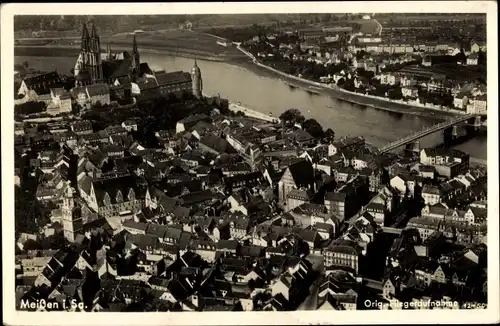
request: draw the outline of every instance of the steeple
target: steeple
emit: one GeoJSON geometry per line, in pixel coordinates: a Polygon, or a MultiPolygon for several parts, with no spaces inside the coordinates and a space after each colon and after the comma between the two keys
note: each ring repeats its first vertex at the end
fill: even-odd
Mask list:
{"type": "Polygon", "coordinates": [[[135,70],[137,76],[140,76],[140,70],[139,72],[140,64],[140,57],[137,43],[136,36],[134,33],[133,40],[133,48],[132,52],[133,60],[133,67],[135,70]]]}
{"type": "Polygon", "coordinates": [[[82,51],[88,51],[89,49],[89,39],[90,39],[88,31],[85,23],[83,23],[82,29],[81,48],[82,51]]]}
{"type": "Polygon", "coordinates": [[[132,42],[132,55],[134,58],[134,68],[135,68],[138,75],[139,75],[139,67],[141,63],[141,58],[139,55],[139,49],[137,45],[137,40],[134,33],[134,39],[132,42]]]}
{"type": "Polygon", "coordinates": [[[95,25],[93,22],[92,27],[91,35],[90,35],[92,39],[97,39],[98,37],[95,25]]]}
{"type": "Polygon", "coordinates": [[[98,53],[100,57],[100,40],[98,35],[97,32],[95,24],[93,23],[90,37],[91,41],[91,47],[93,52],[98,53]]]}
{"type": "Polygon", "coordinates": [[[107,60],[112,60],[112,57],[111,46],[109,43],[107,46],[107,60]]]}

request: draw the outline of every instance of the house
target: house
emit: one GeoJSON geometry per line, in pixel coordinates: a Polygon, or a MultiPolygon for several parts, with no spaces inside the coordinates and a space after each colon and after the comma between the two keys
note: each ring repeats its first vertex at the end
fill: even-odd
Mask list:
{"type": "Polygon", "coordinates": [[[406,228],[409,229],[415,229],[419,232],[421,240],[424,241],[430,237],[433,233],[439,230],[439,219],[431,217],[412,217],[408,222],[406,228]]]}
{"type": "Polygon", "coordinates": [[[437,204],[441,202],[441,190],[437,187],[436,186],[424,185],[421,194],[425,205],[432,205],[430,206],[437,204]]]}
{"type": "Polygon", "coordinates": [[[371,202],[366,207],[366,211],[370,213],[373,217],[374,218],[374,222],[382,226],[384,225],[385,215],[385,205],[383,204],[371,202]]]}
{"type": "Polygon", "coordinates": [[[292,210],[297,207],[305,203],[309,203],[312,198],[314,194],[311,190],[297,189],[293,189],[288,193],[286,202],[287,208],[288,210],[292,210]]]}
{"type": "Polygon", "coordinates": [[[401,90],[403,97],[408,98],[417,98],[418,96],[418,89],[415,87],[402,87],[401,90]]]}
{"type": "Polygon", "coordinates": [[[306,259],[298,259],[296,263],[291,266],[280,276],[278,280],[271,285],[271,293],[273,297],[281,295],[289,302],[296,302],[304,292],[308,290],[312,265],[306,259]]]}
{"type": "Polygon", "coordinates": [[[314,224],[313,228],[317,231],[319,236],[324,240],[332,239],[334,237],[335,233],[335,225],[331,225],[333,224],[319,222],[314,224]]]}
{"type": "Polygon", "coordinates": [[[196,239],[198,240],[192,240],[188,248],[197,254],[206,261],[210,263],[213,263],[216,259],[217,248],[217,244],[216,243],[209,240],[202,240],[196,239]]]}
{"type": "Polygon", "coordinates": [[[391,85],[395,85],[400,82],[401,78],[399,75],[389,73],[385,73],[380,75],[380,83],[382,84],[391,85]]]}
{"type": "Polygon", "coordinates": [[[333,270],[325,276],[318,288],[318,310],[356,310],[357,304],[358,293],[356,292],[358,285],[355,278],[347,272],[340,270],[333,270]]]}
{"type": "Polygon", "coordinates": [[[91,106],[99,105],[103,106],[104,105],[109,105],[111,101],[110,100],[110,90],[108,84],[95,84],[86,86],[87,96],[91,106]]]}
{"type": "Polygon", "coordinates": [[[474,114],[486,114],[487,110],[487,96],[486,94],[482,94],[474,97],[470,99],[471,104],[467,106],[467,113],[474,114]]]}
{"type": "Polygon", "coordinates": [[[453,170],[447,172],[452,172],[452,176],[447,176],[452,179],[457,173],[468,169],[469,165],[469,155],[461,151],[452,149],[436,148],[425,148],[420,150],[420,163],[424,165],[431,165],[435,167],[437,172],[446,172],[446,171],[441,168],[448,167],[453,170]]]}
{"type": "Polygon", "coordinates": [[[462,110],[467,108],[467,106],[469,99],[466,92],[460,92],[454,96],[454,107],[459,109],[462,110]]]}
{"type": "Polygon", "coordinates": [[[467,58],[467,65],[470,66],[474,66],[478,65],[479,56],[477,52],[472,52],[467,58]]]}
{"type": "Polygon", "coordinates": [[[315,174],[313,166],[310,161],[303,159],[287,167],[283,175],[278,183],[278,195],[279,201],[283,203],[287,201],[288,195],[293,189],[301,189],[301,188],[314,191],[315,189],[314,181],[315,177],[315,174]]]}
{"type": "Polygon", "coordinates": [[[412,169],[415,170],[421,178],[426,179],[434,179],[436,171],[434,166],[421,165],[419,164],[416,168],[412,169]]]}
{"type": "Polygon", "coordinates": [[[105,217],[117,216],[129,213],[138,213],[144,205],[144,201],[146,189],[139,185],[132,175],[121,176],[95,180],[90,183],[88,189],[80,188],[87,195],[83,197],[91,209],[105,217]]]}
{"type": "Polygon", "coordinates": [[[415,194],[415,188],[419,183],[419,181],[415,176],[408,174],[401,173],[396,176],[390,179],[390,186],[398,190],[399,191],[401,195],[413,197],[415,194]]]}
{"type": "Polygon", "coordinates": [[[133,120],[134,119],[130,119],[123,122],[122,122],[121,126],[127,130],[128,132],[133,131],[137,131],[137,121],[133,120]]]}
{"type": "Polygon", "coordinates": [[[326,267],[333,266],[341,267],[345,267],[351,270],[356,274],[358,273],[359,261],[359,257],[361,253],[361,249],[356,242],[342,239],[338,239],[333,241],[330,245],[323,250],[324,263],[326,267]]]}
{"type": "Polygon", "coordinates": [[[472,41],[471,44],[470,52],[472,53],[476,53],[480,51],[485,52],[486,52],[486,43],[482,41],[472,41]]]}
{"type": "Polygon", "coordinates": [[[421,213],[422,217],[429,217],[441,219],[444,219],[449,209],[446,205],[442,203],[437,203],[439,204],[431,205],[427,205],[423,208],[421,213]]]}
{"type": "Polygon", "coordinates": [[[63,84],[59,74],[55,71],[29,77],[22,80],[21,84],[17,92],[18,95],[26,96],[30,92],[28,91],[32,91],[37,95],[50,94],[50,88],[60,88],[63,84]]]}
{"type": "Polygon", "coordinates": [[[50,92],[53,104],[54,104],[55,110],[54,110],[57,114],[60,113],[67,113],[72,111],[72,100],[70,95],[67,91],[62,88],[52,88],[50,92]]]}
{"type": "Polygon", "coordinates": [[[191,128],[195,126],[198,122],[202,121],[206,121],[206,122],[210,121],[210,119],[207,115],[203,114],[198,114],[200,115],[193,115],[181,120],[177,122],[176,127],[176,133],[180,133],[184,131],[188,131],[191,128]]]}
{"type": "Polygon", "coordinates": [[[324,202],[328,212],[333,214],[342,221],[346,218],[346,204],[347,194],[343,192],[327,192],[324,198],[324,202]]]}
{"type": "Polygon", "coordinates": [[[298,236],[309,246],[309,250],[312,252],[318,246],[321,239],[318,232],[314,229],[306,229],[298,227],[296,227],[292,229],[293,233],[298,236]]]}

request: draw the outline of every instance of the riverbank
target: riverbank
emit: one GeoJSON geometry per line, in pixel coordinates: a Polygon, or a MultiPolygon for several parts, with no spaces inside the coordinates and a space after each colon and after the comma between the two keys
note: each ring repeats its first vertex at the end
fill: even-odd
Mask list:
{"type": "MultiPolygon", "coordinates": [[[[14,55],[19,56],[55,57],[75,57],[75,61],[80,51],[80,46],[76,45],[46,45],[24,46],[14,46],[14,55]]],[[[140,49],[141,53],[164,55],[187,58],[190,59],[200,59],[208,61],[225,62],[233,61],[236,58],[227,56],[217,56],[209,53],[195,52],[189,49],[179,48],[175,50],[166,49],[161,47],[154,48],[140,49]]],[[[113,44],[113,51],[126,51],[131,50],[129,46],[113,44]]]]}
{"type": "Polygon", "coordinates": [[[229,110],[235,113],[239,111],[245,114],[245,116],[268,122],[275,123],[280,123],[280,119],[276,117],[270,116],[272,115],[267,115],[263,113],[235,103],[229,103],[229,110]]]}
{"type": "MultiPolygon", "coordinates": [[[[434,110],[391,101],[373,96],[351,92],[338,88],[333,88],[327,85],[284,73],[272,67],[260,63],[253,55],[242,48],[238,44],[237,49],[241,51],[244,55],[239,57],[237,56],[218,56],[208,53],[194,52],[190,49],[180,48],[173,50],[159,46],[144,48],[139,49],[144,53],[170,56],[219,62],[223,62],[245,68],[255,72],[257,69],[259,73],[265,72],[286,82],[290,85],[304,90],[329,96],[340,100],[375,109],[398,114],[402,114],[418,116],[438,120],[443,120],[456,115],[450,112],[434,110]]],[[[26,45],[15,46],[14,51],[14,56],[61,56],[76,57],[80,50],[79,45],[53,45],[31,46],[24,46],[26,45]]],[[[129,46],[113,44],[113,50],[123,51],[129,50],[129,46]]]]}
{"type": "Polygon", "coordinates": [[[401,114],[405,114],[438,119],[446,119],[453,116],[458,116],[458,112],[440,110],[429,107],[425,107],[394,101],[379,97],[347,91],[339,87],[333,87],[328,85],[303,78],[285,73],[279,70],[259,62],[254,56],[239,45],[236,47],[249,58],[254,66],[265,69],[286,82],[291,86],[299,88],[308,91],[319,92],[326,95],[334,97],[341,100],[375,109],[401,114]]]}

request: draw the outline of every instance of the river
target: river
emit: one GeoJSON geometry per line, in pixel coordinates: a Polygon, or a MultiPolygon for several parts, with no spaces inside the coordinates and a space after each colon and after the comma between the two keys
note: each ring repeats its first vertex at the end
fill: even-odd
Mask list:
{"type": "MultiPolygon", "coordinates": [[[[288,108],[299,108],[307,118],[313,118],[320,122],[325,128],[332,128],[338,136],[363,136],[372,144],[378,147],[418,130],[436,123],[435,119],[388,112],[335,99],[325,95],[315,95],[298,88],[292,88],[282,81],[259,69],[248,69],[241,66],[220,62],[215,62],[198,60],[198,65],[201,70],[203,81],[204,93],[211,94],[217,94],[234,102],[239,102],[243,105],[256,110],[278,116],[288,108]]],[[[70,70],[74,65],[76,58],[62,57],[23,57],[15,56],[15,63],[21,63],[27,60],[30,67],[42,70],[51,70],[56,69],[60,72],[68,74],[70,70]]],[[[142,53],[141,61],[148,62],[152,69],[165,69],[169,71],[181,70],[189,71],[193,65],[193,60],[184,58],[142,53]]],[[[484,135],[470,140],[456,147],[476,158],[486,161],[487,153],[487,140],[484,135]]],[[[442,141],[441,133],[436,133],[421,139],[421,147],[435,146],[442,141]]]]}

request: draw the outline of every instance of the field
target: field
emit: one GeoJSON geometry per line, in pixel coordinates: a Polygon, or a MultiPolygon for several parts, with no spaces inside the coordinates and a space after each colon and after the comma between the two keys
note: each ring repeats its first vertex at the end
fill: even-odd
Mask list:
{"type": "MultiPolygon", "coordinates": [[[[172,30],[149,32],[141,33],[136,36],[139,48],[143,47],[158,46],[174,49],[178,48],[198,52],[201,54],[208,53],[214,55],[227,55],[242,54],[235,48],[222,46],[216,43],[216,38],[205,34],[184,30],[176,29],[178,30],[172,30]]],[[[107,44],[132,44],[133,35],[128,34],[121,34],[110,37],[101,37],[101,45],[103,48],[107,44]]]]}
{"type": "MultiPolygon", "coordinates": [[[[225,47],[216,43],[216,38],[206,34],[178,29],[172,29],[170,30],[162,30],[158,31],[141,33],[136,35],[139,51],[143,48],[161,51],[168,51],[174,53],[181,53],[202,57],[208,56],[213,57],[220,57],[224,59],[233,59],[245,56],[234,47],[225,47]]],[[[122,33],[111,36],[101,36],[101,47],[104,52],[109,44],[116,49],[120,48],[131,49],[132,45],[133,35],[126,33],[122,33]]],[[[50,46],[67,46],[77,49],[80,45],[80,40],[77,38],[60,38],[52,40],[50,46]]],[[[19,40],[19,45],[23,45],[30,46],[33,40],[19,40]]],[[[19,55],[25,55],[24,50],[19,49],[19,55]]],[[[35,50],[44,52],[44,50],[39,49],[35,50]]]]}
{"type": "Polygon", "coordinates": [[[44,37],[65,37],[78,36],[81,34],[80,27],[83,22],[95,22],[101,35],[110,35],[118,33],[131,32],[138,29],[149,31],[178,28],[180,24],[191,22],[194,28],[202,30],[217,27],[233,27],[250,26],[254,24],[273,24],[277,21],[290,21],[294,22],[304,19],[308,19],[319,15],[311,14],[214,14],[192,15],[157,15],[120,15],[72,16],[17,16],[14,22],[15,38],[44,37]]]}

